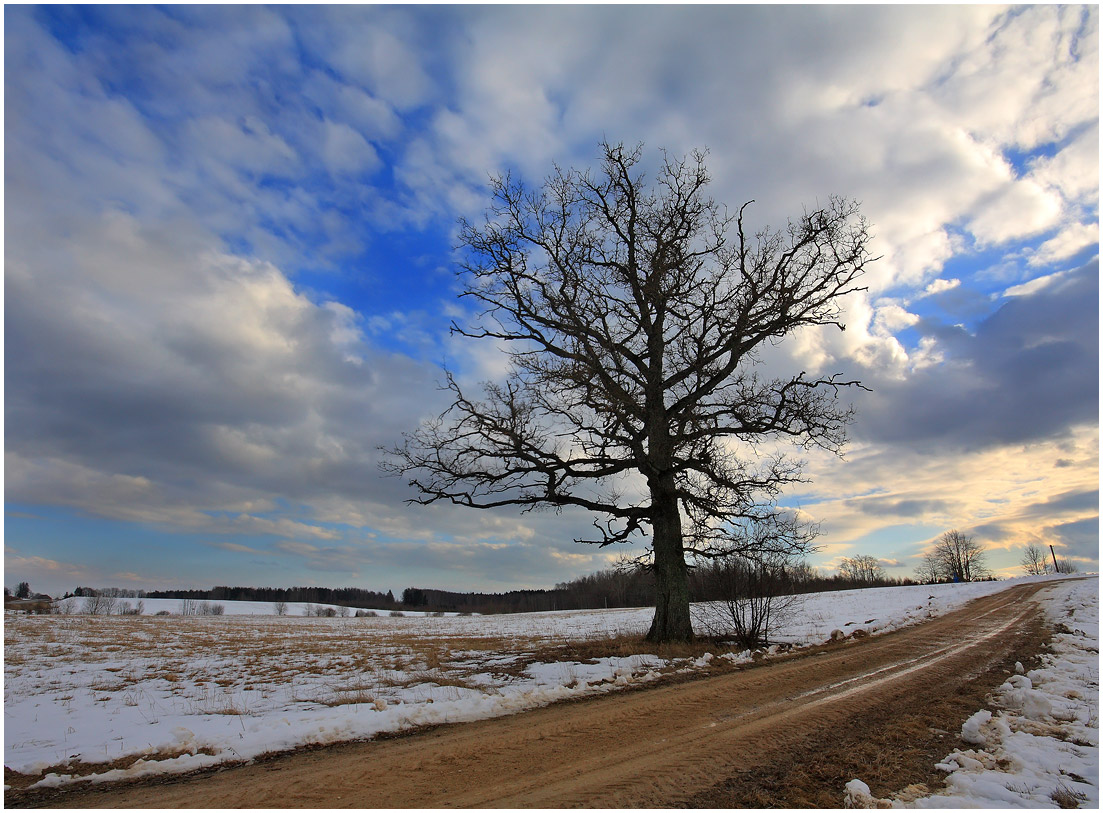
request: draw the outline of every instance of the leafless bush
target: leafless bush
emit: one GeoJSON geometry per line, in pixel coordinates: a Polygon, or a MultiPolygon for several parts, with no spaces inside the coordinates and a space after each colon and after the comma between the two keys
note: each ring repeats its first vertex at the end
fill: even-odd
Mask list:
{"type": "Polygon", "coordinates": [[[347,606],[341,606],[336,609],[337,616],[342,617],[349,617],[350,611],[347,606]]]}
{"type": "Polygon", "coordinates": [[[188,616],[210,616],[215,615],[219,616],[225,614],[225,605],[192,599],[183,599],[181,602],[181,615],[188,616]]]}
{"type": "Polygon", "coordinates": [[[710,594],[722,597],[715,601],[694,605],[694,613],[698,622],[709,634],[721,639],[730,639],[749,649],[770,643],[770,635],[792,617],[798,597],[792,594],[786,572],[784,559],[756,560],[733,556],[710,568],[710,594]]]}
{"type": "Polygon", "coordinates": [[[139,601],[137,606],[133,606],[127,601],[123,601],[119,607],[118,614],[126,616],[138,616],[142,614],[144,609],[144,602],[139,601]]]}
{"type": "Polygon", "coordinates": [[[160,610],[153,615],[158,616],[169,616],[172,614],[167,610],[160,610]]]}
{"type": "Polygon", "coordinates": [[[405,617],[405,615],[402,611],[392,610],[389,614],[390,617],[405,617]]]}
{"type": "Polygon", "coordinates": [[[273,606],[277,616],[286,616],[288,611],[288,607],[287,602],[282,600],[274,602],[273,606]]]}
{"type": "Polygon", "coordinates": [[[358,618],[365,617],[377,617],[378,613],[373,610],[357,610],[354,616],[358,618]]]}
{"type": "Polygon", "coordinates": [[[1077,563],[1067,558],[1057,559],[1056,572],[1062,574],[1072,574],[1080,572],[1080,568],[1077,563]]]}

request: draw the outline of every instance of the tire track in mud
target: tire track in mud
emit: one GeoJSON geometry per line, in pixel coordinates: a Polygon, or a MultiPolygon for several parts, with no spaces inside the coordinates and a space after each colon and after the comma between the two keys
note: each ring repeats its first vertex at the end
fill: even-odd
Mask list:
{"type": "MultiPolygon", "coordinates": [[[[503,718],[431,729],[398,738],[297,752],[254,764],[191,776],[108,788],[74,789],[26,797],[26,802],[54,807],[663,807],[717,802],[708,792],[733,777],[753,774],[755,769],[810,757],[834,740],[857,734],[876,740],[898,712],[933,704],[985,673],[1038,630],[1038,609],[1031,597],[1045,585],[1021,585],[974,601],[960,610],[922,624],[880,636],[822,647],[818,651],[708,677],[556,705],[503,718]],[[871,724],[868,709],[880,709],[885,725],[871,724]]],[[[724,797],[726,805],[738,804],[744,788],[724,797]]]]}

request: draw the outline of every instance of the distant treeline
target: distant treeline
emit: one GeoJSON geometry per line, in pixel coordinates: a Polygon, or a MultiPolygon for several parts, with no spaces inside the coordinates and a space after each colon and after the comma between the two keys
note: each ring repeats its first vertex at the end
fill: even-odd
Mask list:
{"type": "MultiPolygon", "coordinates": [[[[639,607],[653,606],[655,601],[654,580],[649,572],[639,569],[609,569],[558,584],[552,589],[516,590],[500,593],[458,592],[426,588],[406,588],[398,601],[391,591],[384,593],[358,588],[293,587],[287,588],[217,586],[209,590],[162,590],[148,591],[107,588],[97,589],[78,587],[73,595],[82,596],[104,595],[114,597],[188,599],[203,601],[227,601],[298,602],[389,610],[406,609],[431,612],[465,612],[489,614],[539,611],[639,607]]],[[[824,575],[804,561],[783,569],[780,577],[785,592],[796,593],[824,592],[881,586],[916,585],[911,579],[889,578],[861,581],[837,575],[824,575]]],[[[722,581],[716,578],[716,571],[723,563],[708,563],[690,570],[690,593],[692,601],[709,601],[724,598],[719,592],[722,581]]]]}
{"type": "Polygon", "coordinates": [[[146,591],[115,588],[95,589],[78,587],[73,595],[84,596],[101,595],[115,597],[225,601],[296,602],[382,609],[398,609],[402,605],[394,599],[392,591],[384,593],[359,588],[293,587],[288,588],[217,586],[209,590],[158,590],[146,591]]]}
{"type": "MultiPolygon", "coordinates": [[[[640,569],[609,569],[558,584],[551,590],[518,590],[499,594],[465,593],[419,588],[407,588],[402,595],[403,606],[431,611],[446,611],[490,613],[637,607],[653,606],[655,602],[655,586],[652,574],[640,569]]],[[[846,578],[838,574],[826,576],[804,561],[783,569],[779,576],[784,592],[793,593],[825,592],[873,587],[913,585],[915,581],[904,578],[885,578],[863,581],[846,578]]],[[[722,560],[693,568],[689,575],[691,601],[710,601],[727,598],[721,593],[723,581],[716,578],[716,569],[724,566],[722,560]]]]}

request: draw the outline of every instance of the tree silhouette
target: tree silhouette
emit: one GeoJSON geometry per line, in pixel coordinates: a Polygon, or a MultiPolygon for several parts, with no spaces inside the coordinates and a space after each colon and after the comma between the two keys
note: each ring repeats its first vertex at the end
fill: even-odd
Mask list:
{"type": "Polygon", "coordinates": [[[923,563],[919,569],[920,577],[932,581],[968,582],[987,578],[990,574],[985,562],[985,552],[972,536],[967,535],[955,529],[944,533],[934,544],[933,548],[925,555],[923,563]]]}
{"type": "Polygon", "coordinates": [[[463,297],[479,305],[480,317],[471,325],[453,324],[453,333],[504,344],[511,365],[503,381],[486,383],[480,398],[469,396],[450,372],[445,380],[454,402],[444,414],[406,435],[383,468],[409,476],[421,504],[443,500],[475,508],[581,508],[598,515],[595,538],[575,540],[605,546],[651,533],[648,561],[657,585],[656,613],[648,638],[658,641],[691,639],[686,557],[788,555],[808,550],[817,530],[775,506],[782,487],[801,480],[801,465],[782,453],[755,448],[777,438],[838,451],[851,412],[836,405],[839,389],[859,382],[801,374],[778,378],[759,374],[760,351],[802,327],[840,324],[838,298],[854,291],[869,257],[867,227],[855,204],[835,197],[779,230],[745,234],[744,206],[733,216],[704,194],[710,180],[701,152],[679,161],[666,155],[652,185],[638,172],[642,149],[604,143],[601,172],[556,169],[538,191],[502,176],[493,183],[494,202],[481,225],[461,223],[463,297]]]}
{"type": "Polygon", "coordinates": [[[861,554],[850,558],[843,558],[840,563],[839,570],[842,577],[861,583],[874,585],[884,581],[886,577],[886,573],[883,567],[876,558],[870,555],[861,554]]]}
{"type": "Polygon", "coordinates": [[[1049,564],[1046,552],[1041,546],[1035,543],[1029,543],[1024,549],[1023,557],[1021,558],[1020,563],[1027,575],[1043,575],[1049,572],[1049,564]]]}

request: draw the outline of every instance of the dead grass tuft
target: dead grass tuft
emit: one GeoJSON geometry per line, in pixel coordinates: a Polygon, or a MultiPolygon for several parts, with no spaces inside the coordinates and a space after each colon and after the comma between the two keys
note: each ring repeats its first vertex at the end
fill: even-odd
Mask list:
{"type": "Polygon", "coordinates": [[[1053,791],[1050,796],[1051,800],[1060,808],[1065,809],[1070,809],[1079,808],[1081,802],[1086,801],[1087,796],[1081,792],[1073,790],[1063,783],[1059,783],[1058,788],[1053,791]]]}

